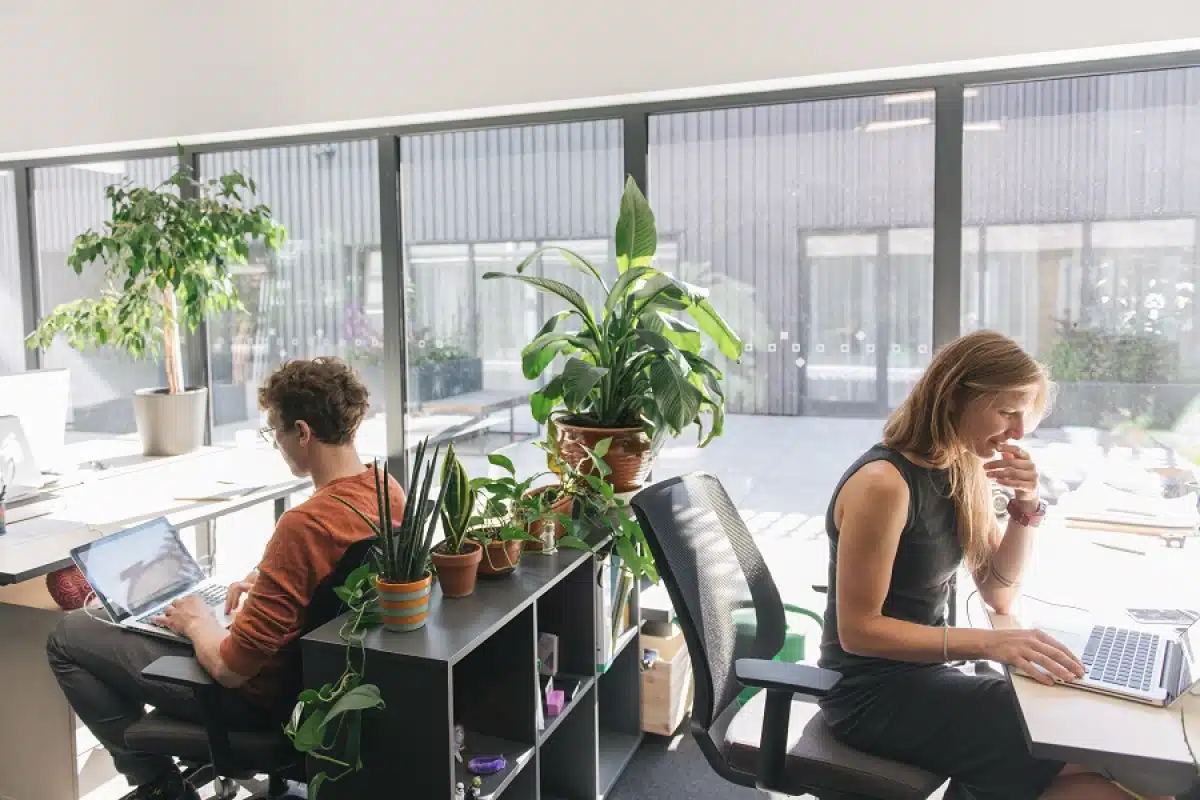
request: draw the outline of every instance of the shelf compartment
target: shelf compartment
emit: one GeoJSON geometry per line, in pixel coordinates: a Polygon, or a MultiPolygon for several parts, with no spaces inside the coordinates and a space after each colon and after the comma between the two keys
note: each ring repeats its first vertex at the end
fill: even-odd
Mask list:
{"type": "Polygon", "coordinates": [[[482,783],[480,794],[481,800],[496,800],[526,766],[533,761],[534,748],[527,744],[472,732],[467,730],[462,762],[455,761],[455,782],[462,782],[465,788],[470,786],[474,776],[468,769],[468,763],[473,756],[484,756],[503,755],[507,763],[504,770],[490,775],[480,776],[482,783]]]}
{"type": "Polygon", "coordinates": [[[598,797],[606,797],[636,753],[642,741],[641,735],[603,729],[599,731],[598,797]]]}
{"type": "Polygon", "coordinates": [[[562,723],[565,718],[586,698],[591,698],[590,691],[595,682],[594,678],[564,673],[559,675],[577,680],[579,684],[573,698],[567,702],[562,711],[557,717],[547,719],[546,726],[544,730],[538,732],[538,744],[542,744],[562,723]]]}

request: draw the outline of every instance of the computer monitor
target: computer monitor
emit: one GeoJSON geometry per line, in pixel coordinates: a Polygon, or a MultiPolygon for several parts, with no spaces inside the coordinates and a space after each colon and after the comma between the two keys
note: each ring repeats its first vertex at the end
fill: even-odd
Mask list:
{"type": "Polygon", "coordinates": [[[65,462],[65,439],[69,402],[69,371],[65,369],[47,369],[0,375],[0,416],[14,416],[19,419],[33,455],[43,470],[60,471],[69,466],[65,462]]]}

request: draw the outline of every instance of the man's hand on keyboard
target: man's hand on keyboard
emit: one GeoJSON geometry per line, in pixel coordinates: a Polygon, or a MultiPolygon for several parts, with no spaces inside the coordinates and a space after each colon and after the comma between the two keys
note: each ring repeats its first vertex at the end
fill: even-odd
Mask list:
{"type": "Polygon", "coordinates": [[[212,609],[198,595],[189,595],[175,601],[164,608],[161,616],[155,617],[154,622],[190,639],[193,638],[193,632],[200,626],[207,624],[218,624],[212,609]]]}
{"type": "Polygon", "coordinates": [[[244,596],[248,595],[253,587],[258,576],[258,570],[254,569],[241,581],[237,581],[229,585],[225,606],[225,613],[227,616],[233,614],[239,607],[244,596]]]}

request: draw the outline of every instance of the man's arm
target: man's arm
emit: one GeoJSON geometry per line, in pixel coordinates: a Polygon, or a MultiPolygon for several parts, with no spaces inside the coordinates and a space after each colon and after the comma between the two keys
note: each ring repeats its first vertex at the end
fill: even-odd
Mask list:
{"type": "Polygon", "coordinates": [[[165,608],[163,616],[157,617],[156,622],[192,640],[197,660],[218,683],[228,688],[238,688],[250,677],[233,671],[221,656],[221,644],[229,637],[229,633],[218,621],[210,608],[196,596],[188,596],[165,608]]]}

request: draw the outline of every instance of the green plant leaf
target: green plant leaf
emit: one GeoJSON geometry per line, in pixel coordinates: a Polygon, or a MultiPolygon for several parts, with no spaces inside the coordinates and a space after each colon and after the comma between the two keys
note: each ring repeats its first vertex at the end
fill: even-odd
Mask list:
{"type": "Polygon", "coordinates": [[[635,304],[635,313],[641,315],[647,312],[662,309],[677,311],[684,310],[689,307],[689,301],[686,297],[678,282],[665,273],[656,272],[632,294],[635,304]]]}
{"type": "Polygon", "coordinates": [[[606,438],[599,440],[592,449],[592,453],[598,458],[602,459],[607,455],[612,443],[612,437],[606,437],[606,438]]]}
{"type": "Polygon", "coordinates": [[[704,299],[692,305],[686,312],[694,319],[701,330],[715,343],[722,354],[733,361],[740,361],[744,344],[724,319],[708,301],[704,299]]]}
{"type": "Polygon", "coordinates": [[[487,280],[503,278],[518,281],[534,287],[540,291],[557,296],[567,302],[582,318],[586,326],[594,332],[597,332],[597,324],[589,304],[583,296],[573,288],[566,284],[555,280],[537,276],[531,276],[501,272],[489,272],[484,274],[483,279],[487,280]]]}
{"type": "Polygon", "coordinates": [[[657,241],[654,215],[647,200],[632,177],[628,176],[621,201],[615,236],[618,271],[622,273],[632,267],[649,266],[656,251],[657,241]]]}
{"type": "Polygon", "coordinates": [[[530,403],[532,415],[538,422],[544,424],[548,422],[550,415],[563,398],[563,378],[561,374],[548,382],[545,386],[531,394],[530,403]]]}
{"type": "Polygon", "coordinates": [[[488,456],[489,463],[503,469],[511,475],[515,475],[516,471],[513,462],[507,457],[498,453],[493,453],[488,456]]]}
{"type": "Polygon", "coordinates": [[[569,534],[557,539],[557,546],[573,549],[588,551],[592,551],[592,546],[578,537],[569,534]]]}
{"type": "Polygon", "coordinates": [[[309,782],[307,788],[307,795],[310,800],[318,800],[320,790],[328,778],[328,774],[323,771],[316,774],[309,782]]]}
{"type": "Polygon", "coordinates": [[[324,726],[326,711],[322,709],[315,709],[302,723],[297,731],[293,741],[295,749],[305,754],[323,746],[323,739],[325,730],[324,726]]]}
{"type": "Polygon", "coordinates": [[[527,380],[534,380],[547,368],[560,353],[570,353],[576,349],[576,343],[571,340],[575,338],[572,334],[561,332],[551,332],[537,337],[522,349],[522,373],[527,380]]]}
{"type": "Polygon", "coordinates": [[[654,400],[667,426],[676,434],[696,420],[699,409],[700,398],[698,392],[681,372],[674,361],[663,358],[652,362],[650,366],[650,377],[654,400]]]}
{"type": "Polygon", "coordinates": [[[326,725],[333,720],[343,714],[354,711],[360,711],[368,709],[383,708],[385,704],[380,694],[379,688],[373,684],[362,684],[345,693],[329,710],[325,718],[326,725]]]}
{"type": "Polygon", "coordinates": [[[568,409],[574,411],[584,405],[588,395],[604,377],[608,373],[607,369],[589,363],[581,358],[576,357],[568,360],[562,372],[563,400],[568,409]]]}
{"type": "Polygon", "coordinates": [[[646,266],[637,266],[632,268],[625,270],[614,284],[608,295],[605,305],[606,313],[610,314],[621,305],[626,296],[638,281],[657,272],[653,268],[646,266]]]}

